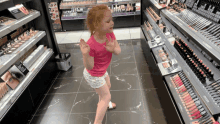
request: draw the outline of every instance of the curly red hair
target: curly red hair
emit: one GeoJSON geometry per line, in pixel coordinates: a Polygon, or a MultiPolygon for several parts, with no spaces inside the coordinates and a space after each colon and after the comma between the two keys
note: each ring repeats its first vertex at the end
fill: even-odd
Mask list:
{"type": "Polygon", "coordinates": [[[101,4],[102,5],[98,5],[89,10],[88,15],[87,13],[87,18],[85,23],[87,27],[91,33],[91,37],[92,36],[96,28],[96,26],[100,26],[101,21],[103,20],[105,11],[108,11],[109,9],[107,5],[101,4]]]}

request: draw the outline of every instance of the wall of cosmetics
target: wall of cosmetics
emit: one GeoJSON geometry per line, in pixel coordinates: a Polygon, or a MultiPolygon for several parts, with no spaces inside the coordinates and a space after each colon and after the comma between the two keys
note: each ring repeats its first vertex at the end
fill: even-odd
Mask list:
{"type": "MultiPolygon", "coordinates": [[[[62,25],[63,31],[70,30],[83,30],[85,29],[84,22],[87,16],[87,14],[92,7],[98,4],[104,4],[108,6],[112,13],[113,17],[119,17],[123,18],[124,17],[126,18],[125,16],[130,16],[131,18],[127,24],[130,25],[134,24],[134,19],[132,19],[132,16],[139,16],[140,18],[140,1],[138,0],[95,0],[62,0],[59,5],[61,21],[62,25]],[[75,28],[72,24],[72,23],[76,24],[75,28]],[[70,28],[71,26],[72,28],[72,29],[70,28]]],[[[121,18],[120,21],[122,20],[121,18]]],[[[60,0],[56,0],[58,1],[60,0]]]]}
{"type": "Polygon", "coordinates": [[[220,84],[220,61],[219,54],[220,40],[219,3],[211,0],[185,0],[181,1],[169,0],[157,1],[158,5],[153,0],[148,3],[147,8],[143,8],[142,13],[143,20],[142,28],[147,44],[151,50],[152,54],[152,58],[156,60],[154,64],[158,65],[158,70],[166,83],[169,90],[167,90],[173,97],[176,107],[179,111],[175,113],[181,116],[180,120],[184,123],[201,124],[218,124],[220,121],[220,103],[219,98],[220,84]],[[157,6],[162,5],[161,8],[157,6]]]}
{"type": "MultiPolygon", "coordinates": [[[[55,76],[56,70],[56,65],[54,61],[53,55],[56,50],[54,47],[55,42],[53,41],[53,37],[51,28],[47,24],[49,18],[45,18],[45,9],[41,7],[43,5],[42,1],[34,0],[10,0],[8,1],[0,1],[0,123],[27,123],[30,116],[40,101],[44,93],[47,89],[50,84],[50,80],[55,76]],[[17,114],[12,119],[11,118],[13,114],[17,114]],[[49,64],[51,69],[47,69],[49,64]]],[[[58,12],[49,5],[54,13],[58,12]]]]}

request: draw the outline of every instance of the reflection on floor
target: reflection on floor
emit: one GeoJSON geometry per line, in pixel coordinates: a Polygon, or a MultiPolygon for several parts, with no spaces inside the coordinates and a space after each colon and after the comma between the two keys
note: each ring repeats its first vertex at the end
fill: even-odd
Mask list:
{"type": "MultiPolygon", "coordinates": [[[[110,76],[111,84],[111,93],[112,99],[111,101],[117,103],[117,108],[113,110],[107,111],[102,124],[167,124],[157,95],[157,88],[155,88],[151,78],[150,72],[142,51],[140,45],[140,39],[135,40],[118,40],[122,50],[121,54],[117,56],[113,55],[111,64],[107,70],[110,76]]],[[[33,124],[93,124],[98,101],[98,96],[95,91],[88,85],[83,77],[83,70],[84,68],[83,64],[82,55],[78,44],[69,44],[67,45],[63,44],[59,46],[62,53],[67,52],[71,53],[72,68],[66,72],[61,72],[55,80],[53,84],[41,104],[36,113],[33,117],[30,123],[33,124]]]]}

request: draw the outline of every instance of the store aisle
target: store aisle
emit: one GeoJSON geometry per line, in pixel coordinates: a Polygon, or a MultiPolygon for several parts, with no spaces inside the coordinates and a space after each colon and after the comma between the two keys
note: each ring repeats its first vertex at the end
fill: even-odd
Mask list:
{"type": "MultiPolygon", "coordinates": [[[[63,32],[59,32],[55,33],[56,35],[57,40],[58,44],[77,43],[79,43],[81,37],[82,38],[86,41],[89,39],[91,34],[90,34],[88,30],[84,30],[86,31],[75,31],[63,32]]],[[[140,27],[133,27],[131,28],[122,28],[114,29],[114,32],[117,40],[134,39],[139,39],[140,37],[140,27]]]]}
{"type": "MultiPolygon", "coordinates": [[[[163,114],[163,110],[160,105],[156,91],[159,90],[154,87],[151,77],[147,64],[140,46],[140,39],[133,40],[127,39],[129,40],[118,40],[122,50],[122,53],[118,56],[113,55],[112,61],[110,66],[107,71],[109,72],[112,87],[111,88],[112,100],[110,101],[117,103],[117,108],[113,110],[108,111],[104,117],[103,124],[166,124],[165,118],[163,114]]],[[[83,69],[84,69],[82,57],[79,46],[78,44],[62,44],[58,46],[60,46],[61,52],[71,52],[72,56],[72,61],[73,67],[67,72],[61,72],[58,76],[54,81],[51,87],[30,123],[33,124],[93,124],[98,101],[98,96],[95,91],[88,85],[83,77],[83,69]]]]}

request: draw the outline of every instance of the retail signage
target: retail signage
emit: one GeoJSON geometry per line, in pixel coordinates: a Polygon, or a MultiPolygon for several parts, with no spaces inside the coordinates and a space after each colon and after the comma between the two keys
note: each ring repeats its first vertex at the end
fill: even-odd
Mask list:
{"type": "Polygon", "coordinates": [[[18,5],[14,7],[8,8],[9,12],[17,19],[18,19],[22,18],[28,14],[29,14],[29,13],[25,7],[21,4],[22,5],[18,5]]]}
{"type": "Polygon", "coordinates": [[[56,30],[61,30],[62,28],[60,19],[60,15],[59,14],[57,2],[50,2],[48,3],[48,7],[50,15],[50,16],[52,23],[53,29],[56,30]]]}

